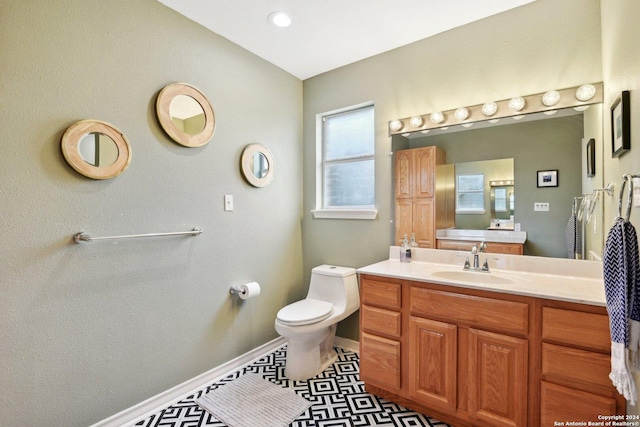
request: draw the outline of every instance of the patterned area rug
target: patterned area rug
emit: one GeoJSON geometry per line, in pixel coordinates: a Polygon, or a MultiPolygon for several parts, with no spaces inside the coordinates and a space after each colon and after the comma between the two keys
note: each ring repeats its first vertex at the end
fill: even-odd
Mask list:
{"type": "Polygon", "coordinates": [[[363,383],[359,380],[359,361],[357,353],[337,348],[338,360],[319,375],[307,381],[289,381],[284,375],[286,345],[255,362],[200,390],[180,401],[137,423],[136,426],[149,427],[199,427],[203,426],[226,427],[224,423],[197,405],[196,400],[208,392],[233,381],[248,373],[258,374],[275,384],[292,389],[300,396],[313,404],[291,423],[291,427],[451,427],[446,424],[419,413],[407,409],[397,404],[365,392],[363,383]]]}
{"type": "Polygon", "coordinates": [[[311,403],[298,395],[292,390],[286,389],[265,380],[259,375],[249,373],[242,376],[230,383],[209,392],[196,400],[197,404],[231,427],[286,427],[298,416],[308,409],[311,403]]]}

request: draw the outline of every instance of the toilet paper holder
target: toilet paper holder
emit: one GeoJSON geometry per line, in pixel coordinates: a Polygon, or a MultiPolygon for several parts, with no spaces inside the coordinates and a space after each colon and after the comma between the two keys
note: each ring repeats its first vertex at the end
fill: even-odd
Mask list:
{"type": "Polygon", "coordinates": [[[256,296],[260,294],[260,285],[256,282],[250,282],[242,285],[238,285],[230,287],[229,292],[232,295],[237,295],[241,299],[247,299],[256,296]]]}
{"type": "Polygon", "coordinates": [[[239,296],[244,294],[246,292],[238,286],[232,286],[231,288],[230,286],[229,293],[232,295],[237,295],[239,296]]]}

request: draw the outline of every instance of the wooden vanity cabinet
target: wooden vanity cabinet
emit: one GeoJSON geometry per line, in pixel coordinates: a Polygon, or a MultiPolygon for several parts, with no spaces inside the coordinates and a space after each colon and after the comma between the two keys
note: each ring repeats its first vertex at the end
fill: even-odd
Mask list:
{"type": "Polygon", "coordinates": [[[575,304],[571,305],[548,302],[542,308],[541,350],[542,354],[541,387],[541,417],[542,425],[553,425],[553,421],[570,419],[598,421],[598,415],[617,414],[624,414],[626,402],[622,396],[614,389],[608,376],[611,367],[609,321],[606,309],[602,308],[575,304]]]}
{"type": "MultiPolygon", "coordinates": [[[[487,246],[484,250],[485,253],[493,253],[517,255],[523,255],[523,250],[524,244],[514,243],[492,242],[487,242],[487,246]]],[[[441,249],[465,251],[470,251],[473,245],[479,245],[481,241],[452,240],[442,239],[437,239],[436,249],[441,249]]]]}
{"type": "Polygon", "coordinates": [[[446,205],[454,203],[444,182],[453,171],[452,165],[446,165],[446,156],[443,150],[435,146],[412,149],[400,150],[395,153],[395,231],[396,241],[400,246],[405,233],[409,239],[414,232],[418,246],[425,248],[436,248],[435,232],[437,228],[447,228],[453,226],[453,222],[447,223],[447,211],[453,208],[446,205]]]}
{"type": "Polygon", "coordinates": [[[361,275],[361,354],[361,377],[367,391],[456,426],[553,426],[555,421],[580,420],[598,421],[598,415],[625,414],[625,401],[612,386],[608,376],[610,365],[608,319],[605,308],[557,301],[368,275],[361,275]]]}

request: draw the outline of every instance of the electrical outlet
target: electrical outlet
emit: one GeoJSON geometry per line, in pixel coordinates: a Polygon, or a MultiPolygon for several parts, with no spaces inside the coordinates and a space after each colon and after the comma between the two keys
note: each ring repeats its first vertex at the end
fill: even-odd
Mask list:
{"type": "Polygon", "coordinates": [[[537,211],[543,212],[541,211],[548,212],[549,210],[549,203],[547,202],[534,202],[534,211],[539,212],[537,211]]]}
{"type": "Polygon", "coordinates": [[[224,210],[227,211],[233,211],[233,195],[225,195],[224,198],[224,210]]]}

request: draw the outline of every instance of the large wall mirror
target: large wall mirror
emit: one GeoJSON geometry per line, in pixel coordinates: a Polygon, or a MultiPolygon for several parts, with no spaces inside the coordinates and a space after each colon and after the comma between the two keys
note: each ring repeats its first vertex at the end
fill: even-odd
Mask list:
{"type": "Polygon", "coordinates": [[[61,146],[63,155],[68,164],[80,174],[93,179],[108,179],[117,176],[127,168],[131,160],[131,148],[124,134],[112,125],[98,120],[83,120],[75,123],[66,130],[62,137],[61,146]]]}
{"type": "Polygon", "coordinates": [[[270,151],[260,144],[251,144],[244,149],[241,159],[241,169],[246,180],[252,185],[256,187],[263,187],[269,184],[273,179],[275,171],[275,165],[273,157],[270,151]]]}
{"type": "Polygon", "coordinates": [[[194,87],[185,83],[173,83],[165,87],[159,92],[156,102],[156,113],[160,124],[164,131],[178,144],[188,147],[197,147],[207,144],[212,137],[215,129],[215,118],[213,108],[205,95],[194,87]]]}
{"type": "MultiPolygon", "coordinates": [[[[602,103],[595,103],[585,108],[565,108],[552,111],[534,113],[479,122],[469,126],[460,125],[392,135],[392,152],[403,149],[435,145],[445,150],[447,163],[454,164],[457,172],[472,173],[469,167],[481,165],[487,161],[508,159],[513,165],[512,176],[496,177],[491,180],[511,178],[514,182],[512,186],[502,186],[488,187],[486,215],[461,215],[457,213],[455,228],[488,230],[492,226],[491,219],[500,219],[501,226],[517,223],[528,235],[523,251],[527,255],[568,258],[566,231],[572,214],[574,199],[593,192],[597,188],[604,188],[602,165],[602,103]],[[537,188],[537,170],[559,170],[560,184],[556,187],[537,188]],[[586,146],[591,137],[598,141],[595,176],[587,176],[586,146]],[[537,202],[549,203],[549,211],[542,212],[533,210],[537,202]],[[499,199],[500,207],[489,205],[499,199]]],[[[588,222],[581,225],[583,233],[582,259],[597,259],[601,258],[604,241],[603,197],[607,197],[606,193],[600,193],[594,213],[588,222]]],[[[498,166],[482,167],[478,168],[477,172],[486,174],[488,170],[498,171],[498,166]]]]}

